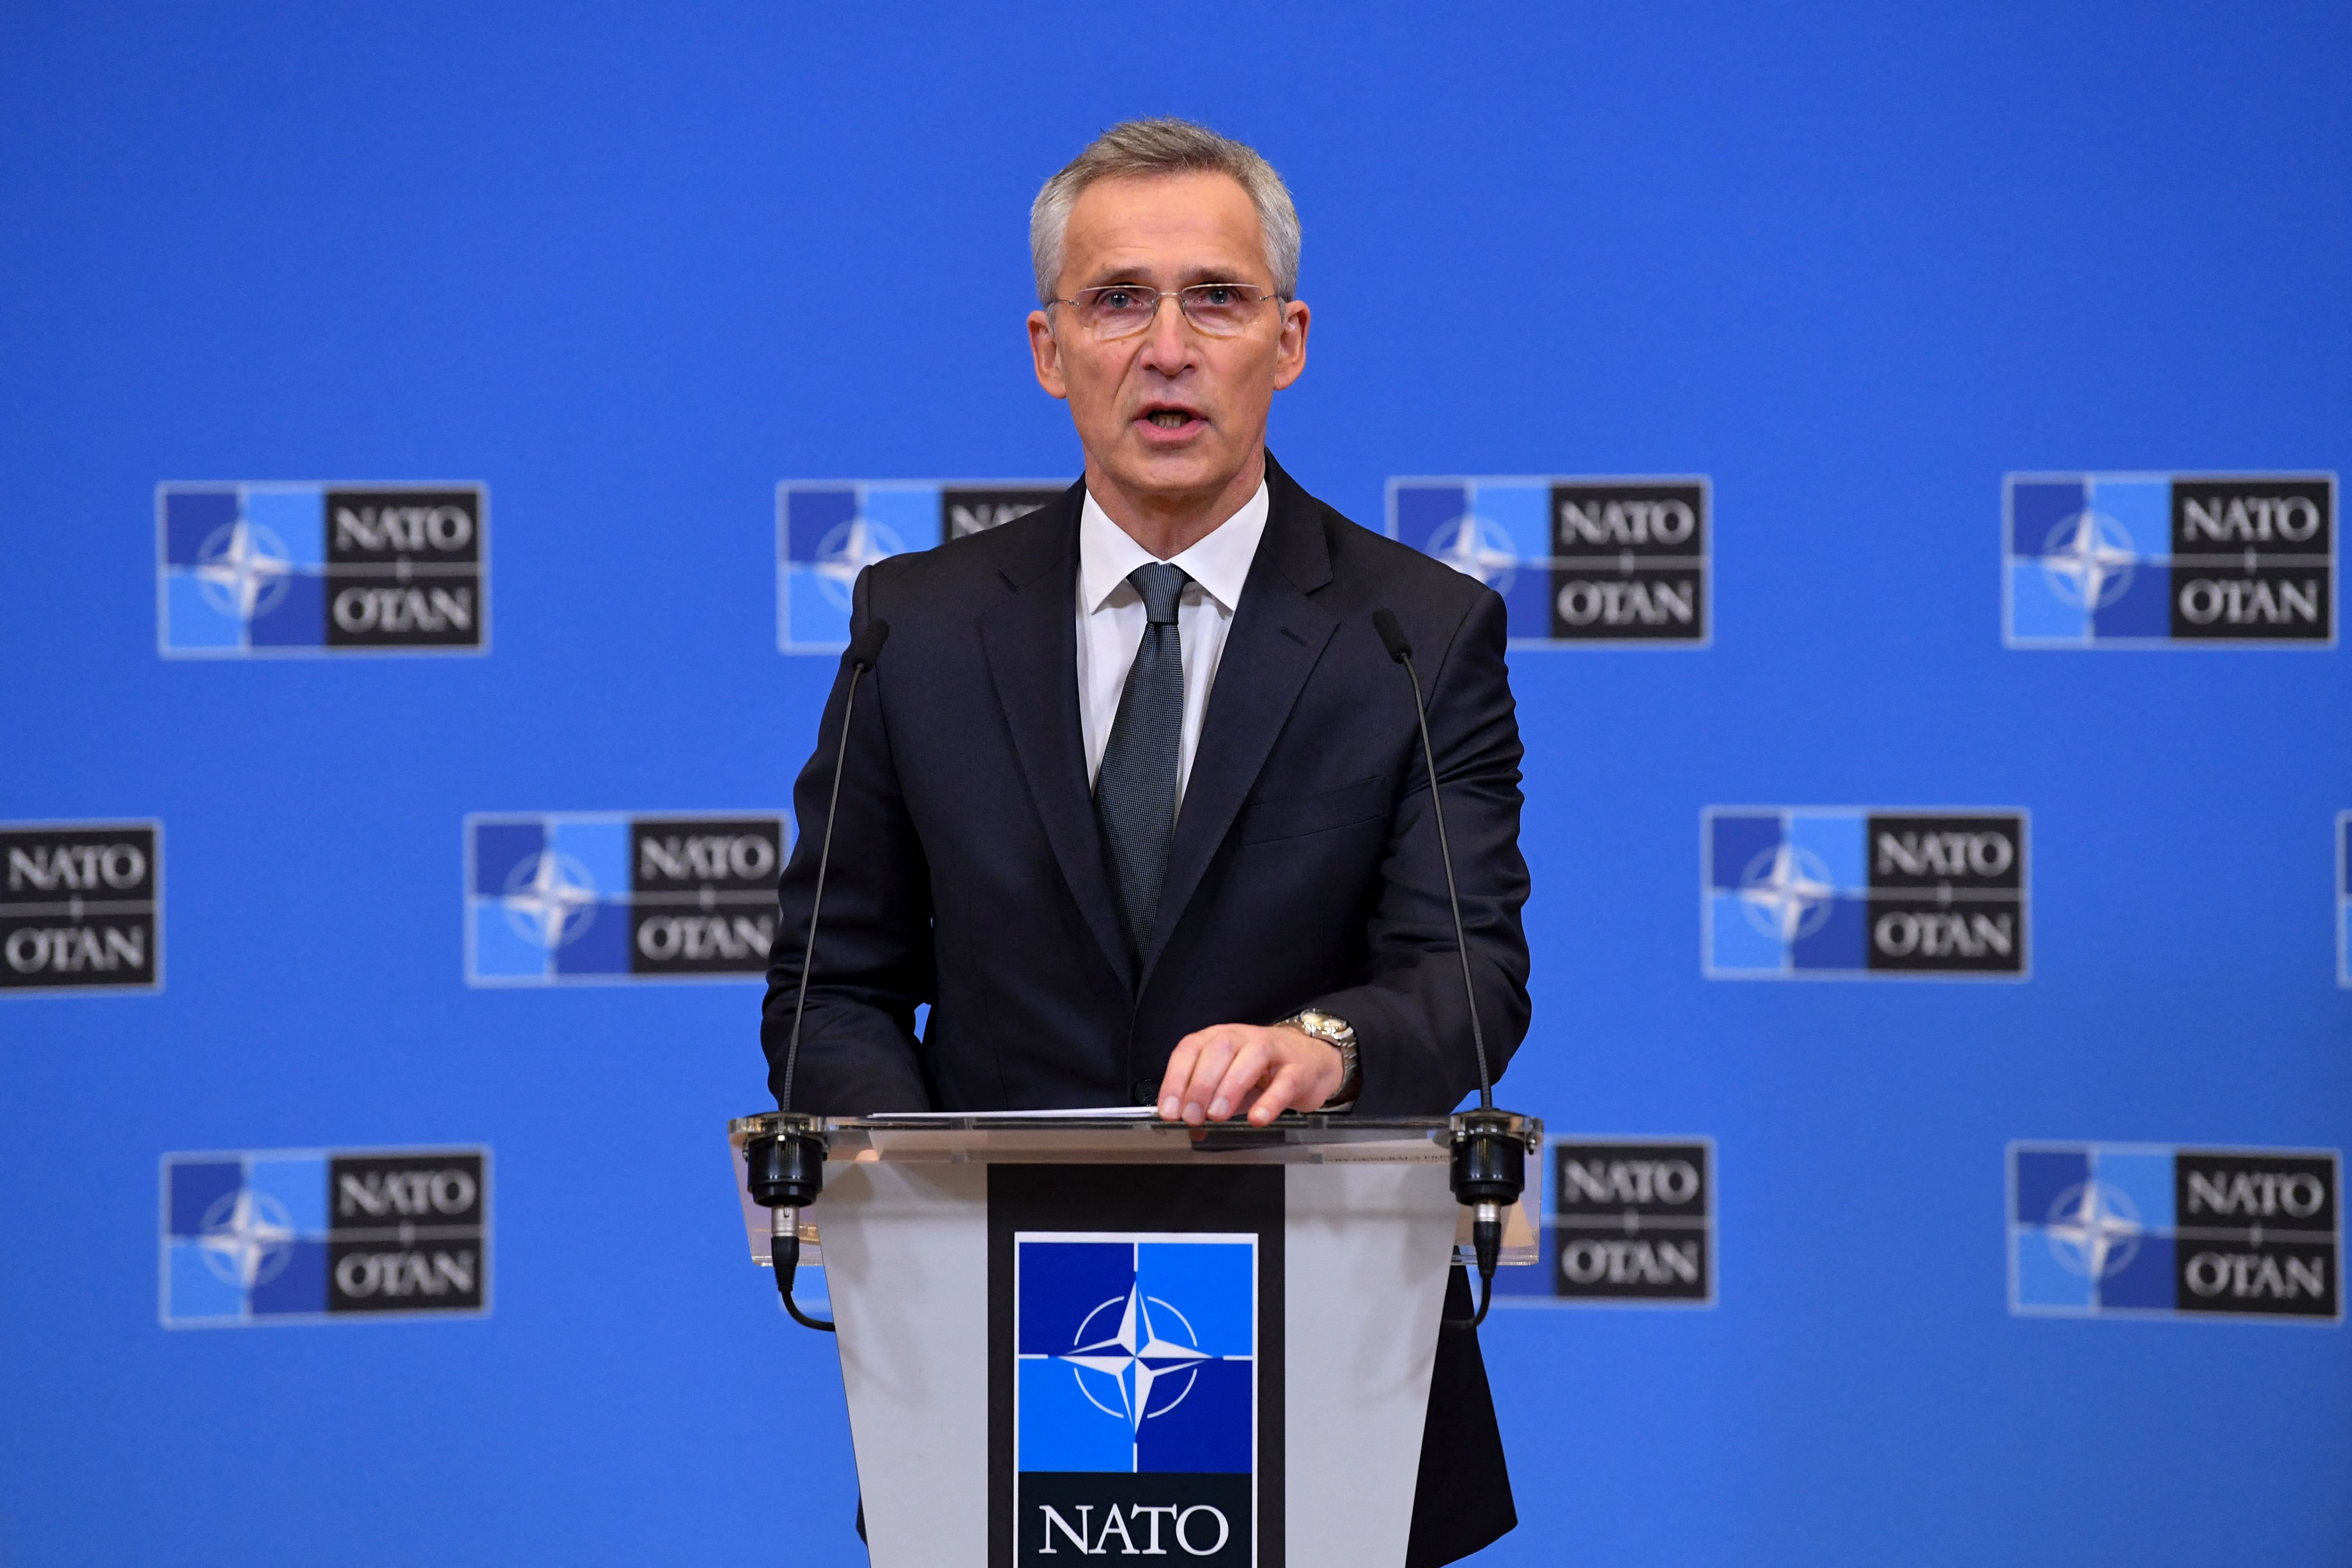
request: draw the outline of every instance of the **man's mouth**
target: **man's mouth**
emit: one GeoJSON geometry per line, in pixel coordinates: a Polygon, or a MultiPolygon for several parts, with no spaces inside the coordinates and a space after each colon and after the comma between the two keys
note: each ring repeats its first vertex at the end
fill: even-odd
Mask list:
{"type": "Polygon", "coordinates": [[[1200,422],[1197,416],[1188,409],[1163,406],[1147,409],[1141,416],[1155,427],[1169,431],[1180,431],[1200,422]]]}

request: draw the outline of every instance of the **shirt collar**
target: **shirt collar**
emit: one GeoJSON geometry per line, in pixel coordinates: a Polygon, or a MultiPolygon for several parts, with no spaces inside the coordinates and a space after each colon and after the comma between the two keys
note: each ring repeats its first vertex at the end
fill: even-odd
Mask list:
{"type": "MultiPolygon", "coordinates": [[[[1268,489],[1263,479],[1256,489],[1236,512],[1171,561],[1229,614],[1234,612],[1271,510],[1268,489]]],[[[1107,515],[1089,492],[1083,502],[1080,529],[1081,584],[1084,605],[1088,614],[1099,610],[1135,569],[1157,560],[1107,515]]]]}

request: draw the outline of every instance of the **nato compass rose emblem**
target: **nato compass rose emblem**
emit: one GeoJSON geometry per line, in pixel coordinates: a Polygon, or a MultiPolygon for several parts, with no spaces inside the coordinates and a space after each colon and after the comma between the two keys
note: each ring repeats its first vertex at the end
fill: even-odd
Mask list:
{"type": "Polygon", "coordinates": [[[2065,604],[2094,611],[2116,604],[2129,588],[2139,556],[2127,531],[2116,518],[2087,508],[2059,522],[2047,538],[2040,563],[2054,594],[2065,604]]]}
{"type": "Polygon", "coordinates": [[[1508,591],[1520,563],[1510,536],[1499,524],[1466,512],[1454,521],[1441,526],[1430,538],[1425,553],[1501,594],[1508,591]]]}
{"type": "Polygon", "coordinates": [[[842,610],[852,608],[852,590],[857,574],[869,565],[905,551],[903,542],[887,527],[869,521],[862,513],[835,526],[820,538],[810,570],[817,577],[827,598],[842,610]]]}
{"type": "Polygon", "coordinates": [[[200,546],[193,573],[206,600],[219,612],[246,623],[275,607],[287,595],[293,566],[289,550],[275,532],[241,517],[214,531],[200,546]]]}
{"type": "Polygon", "coordinates": [[[247,1290],[274,1279],[285,1268],[293,1253],[297,1234],[287,1208],[274,1197],[244,1186],[214,1201],[201,1219],[197,1242],[205,1264],[215,1279],[247,1290]]]}
{"type": "Polygon", "coordinates": [[[2044,1228],[2051,1252],[2060,1264],[2071,1272],[2097,1281],[2121,1272],[2137,1255],[2146,1228],[2133,1202],[2115,1185],[2095,1179],[2068,1187],[2053,1202],[2044,1228]]]}
{"type": "Polygon", "coordinates": [[[1743,872],[1738,896],[1748,919],[1759,931],[1781,942],[1790,942],[1817,931],[1828,920],[1837,893],[1832,875],[1824,862],[1811,852],[1785,842],[1755,857],[1743,872]]]}
{"type": "Polygon", "coordinates": [[[593,879],[578,858],[553,849],[543,849],[519,861],[508,877],[500,902],[514,933],[551,952],[574,942],[594,922],[598,894],[593,879]]]}
{"type": "Polygon", "coordinates": [[[1054,1358],[1071,1365],[1082,1394],[1099,1410],[1124,1422],[1134,1432],[1147,1419],[1169,1414],[1191,1393],[1201,1363],[1213,1358],[1198,1347],[1198,1336],[1184,1315],[1166,1300],[1145,1295],[1139,1285],[1097,1307],[1078,1326],[1075,1348],[1054,1358]]]}

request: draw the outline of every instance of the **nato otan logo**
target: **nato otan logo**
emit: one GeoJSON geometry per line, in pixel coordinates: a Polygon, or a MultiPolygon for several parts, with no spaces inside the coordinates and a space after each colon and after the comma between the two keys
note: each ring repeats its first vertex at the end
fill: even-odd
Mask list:
{"type": "Polygon", "coordinates": [[[837,653],[847,644],[854,580],[866,566],[898,553],[929,549],[950,540],[998,526],[1047,505],[1068,490],[1068,481],[784,481],[777,486],[778,646],[785,653],[837,653]]]}
{"type": "Polygon", "coordinates": [[[2336,634],[2336,486],[2334,475],[2180,475],[2093,474],[2011,474],[2005,482],[2005,637],[2012,648],[2117,647],[2207,644],[2332,646],[2336,634]]]}
{"type": "Polygon", "coordinates": [[[157,487],[159,646],[166,657],[310,656],[358,652],[477,653],[487,648],[487,490],[477,484],[168,483],[157,487]]]}
{"type": "Polygon", "coordinates": [[[1257,1242],[1253,1234],[1019,1232],[1015,1232],[1014,1563],[1025,1563],[1045,1556],[1159,1555],[1224,1565],[1257,1562],[1255,1446],[1259,1394],[1255,1340],[1257,1242]]]}
{"type": "Polygon", "coordinates": [[[1704,476],[1620,479],[1516,478],[1391,479],[1387,490],[1388,534],[1494,588],[1505,600],[1509,637],[1520,646],[1633,645],[1705,647],[1710,639],[1710,485],[1704,476]]]}
{"type": "Polygon", "coordinates": [[[161,826],[148,822],[0,822],[0,995],[159,990],[163,984],[161,826]]]}
{"type": "Polygon", "coordinates": [[[1496,1281],[1496,1302],[1509,1305],[1709,1306],[1716,1300],[1713,1140],[1689,1137],[1551,1141],[1553,1168],[1538,1268],[1500,1271],[1496,1281]]]}
{"type": "Polygon", "coordinates": [[[2342,1321],[2340,1154],[2333,1150],[2200,1149],[2143,1144],[2015,1142],[2008,1155],[2011,1304],[2015,1314],[2074,1316],[2174,1315],[2342,1321]]]}
{"type": "Polygon", "coordinates": [[[2023,978],[2028,973],[2027,816],[2022,811],[1779,807],[1708,807],[1703,813],[1703,968],[1709,978],[1966,977],[2023,978]]]}
{"type": "Polygon", "coordinates": [[[465,822],[467,976],[478,987],[661,979],[736,979],[764,974],[778,918],[776,884],[790,842],[787,820],[778,814],[555,814],[469,816],[465,822]]]}
{"type": "Polygon", "coordinates": [[[160,1313],[166,1327],[245,1326],[361,1320],[423,1314],[479,1316],[489,1310],[489,1157],[479,1147],[338,1151],[272,1151],[167,1154],[163,1161],[160,1313]]]}
{"type": "Polygon", "coordinates": [[[2339,985],[2352,989],[2352,810],[2339,814],[2336,822],[2336,853],[2337,926],[2336,938],[2339,985]]]}

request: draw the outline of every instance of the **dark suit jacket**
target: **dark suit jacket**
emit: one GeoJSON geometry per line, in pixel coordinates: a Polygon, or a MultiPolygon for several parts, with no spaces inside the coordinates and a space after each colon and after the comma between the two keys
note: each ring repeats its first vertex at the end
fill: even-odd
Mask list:
{"type": "MultiPolygon", "coordinates": [[[[1520,744],[1506,668],[1503,601],[1474,580],[1351,522],[1300,489],[1268,456],[1269,518],[1228,634],[1176,826],[1158,919],[1139,963],[1129,955],[1090,800],[1074,668],[1082,484],[1043,510],[985,532],[877,563],[857,579],[852,635],[880,616],[892,634],[857,700],[791,1109],[837,1115],[906,1110],[1024,1110],[1149,1102],[1177,1039],[1213,1023],[1270,1023],[1308,1005],[1349,1019],[1359,1036],[1362,1116],[1444,1114],[1476,1088],[1475,1055],[1410,688],[1371,627],[1375,608],[1395,611],[1424,680],[1485,1039],[1498,1075],[1528,1025],[1528,956],[1519,916],[1529,885],[1517,843],[1520,744]]],[[[1439,1563],[1485,1544],[1514,1522],[1494,1416],[1474,1337],[1446,1332],[1434,1383],[1411,1562],[1439,1563]]],[[[780,881],[781,919],[761,1032],[778,1093],[847,679],[844,668],[793,796],[801,837],[780,881]]]]}

